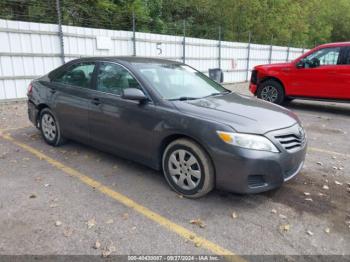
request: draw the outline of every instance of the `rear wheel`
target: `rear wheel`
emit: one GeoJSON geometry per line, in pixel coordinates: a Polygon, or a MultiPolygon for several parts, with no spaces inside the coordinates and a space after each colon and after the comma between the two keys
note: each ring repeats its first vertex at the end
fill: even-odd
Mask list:
{"type": "Polygon", "coordinates": [[[178,139],[169,144],[164,151],[162,160],[163,174],[170,187],[175,191],[189,198],[198,198],[203,196],[210,192],[214,187],[214,169],[208,154],[196,143],[188,139],[178,139]]]}
{"type": "Polygon", "coordinates": [[[268,80],[263,82],[259,85],[259,87],[257,93],[257,97],[264,100],[274,103],[278,104],[282,104],[285,98],[283,86],[278,82],[275,80],[268,80]]]}
{"type": "Polygon", "coordinates": [[[46,143],[53,146],[58,146],[65,142],[65,139],[61,136],[60,126],[57,120],[52,111],[48,108],[43,108],[40,112],[39,120],[41,133],[46,143]]]}

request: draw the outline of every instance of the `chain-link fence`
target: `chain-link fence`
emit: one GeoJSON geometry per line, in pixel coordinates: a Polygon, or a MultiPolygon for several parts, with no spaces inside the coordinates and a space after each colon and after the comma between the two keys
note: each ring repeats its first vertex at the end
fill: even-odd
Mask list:
{"type": "MultiPolygon", "coordinates": [[[[240,39],[245,42],[235,42],[225,41],[225,33],[220,25],[206,26],[197,25],[185,20],[179,22],[169,23],[161,28],[140,19],[133,12],[130,18],[122,27],[128,26],[129,30],[110,30],[120,26],[108,24],[104,21],[94,24],[101,28],[89,28],[90,21],[84,21],[85,27],[64,24],[64,18],[65,14],[61,12],[60,1],[56,0],[55,13],[46,9],[51,16],[46,18],[45,23],[34,23],[4,19],[0,20],[0,99],[20,98],[25,96],[26,86],[33,79],[48,72],[63,63],[76,58],[90,56],[137,56],[168,59],[186,63],[207,74],[209,69],[216,68],[222,69],[224,73],[224,82],[241,82],[249,80],[251,71],[254,65],[281,62],[288,62],[303,54],[306,50],[302,48],[296,48],[291,46],[275,46],[272,36],[270,45],[262,45],[254,42],[254,36],[249,32],[240,33],[240,39]],[[196,34],[204,38],[191,37],[196,34]]],[[[26,20],[23,14],[23,20],[26,20]]]]}

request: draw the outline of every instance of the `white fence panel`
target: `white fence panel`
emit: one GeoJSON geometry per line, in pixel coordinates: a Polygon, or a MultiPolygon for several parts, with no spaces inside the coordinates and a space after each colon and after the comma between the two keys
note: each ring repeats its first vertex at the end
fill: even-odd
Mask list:
{"type": "MultiPolygon", "coordinates": [[[[279,63],[293,60],[307,50],[297,48],[222,41],[185,37],[185,47],[183,43],[184,37],[180,36],[135,32],[135,38],[136,56],[162,58],[179,61],[183,61],[184,57],[186,63],[208,75],[209,68],[221,68],[224,72],[224,82],[240,82],[249,80],[251,69],[257,65],[270,63],[279,63]]],[[[60,42],[57,25],[5,20],[0,20],[0,100],[25,98],[27,87],[31,80],[47,73],[62,64],[60,42]]],[[[134,54],[133,32],[127,31],[120,31],[69,26],[62,26],[64,47],[65,62],[76,58],[90,56],[129,56],[134,54]]]]}
{"type": "Polygon", "coordinates": [[[13,99],[25,97],[28,84],[34,78],[44,74],[61,64],[59,57],[59,44],[57,32],[57,25],[24,22],[4,20],[0,20],[0,99],[13,99]]]}

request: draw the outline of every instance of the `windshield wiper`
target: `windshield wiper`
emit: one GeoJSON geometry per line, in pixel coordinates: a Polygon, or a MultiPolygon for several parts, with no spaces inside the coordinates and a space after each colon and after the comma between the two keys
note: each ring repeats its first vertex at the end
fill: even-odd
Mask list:
{"type": "Polygon", "coordinates": [[[177,98],[169,99],[169,101],[178,101],[176,100],[181,101],[191,100],[200,99],[197,97],[189,97],[184,96],[177,98]]]}
{"type": "Polygon", "coordinates": [[[212,96],[215,96],[223,94],[224,93],[219,92],[215,92],[217,93],[212,93],[206,97],[212,96]]]}
{"type": "Polygon", "coordinates": [[[211,93],[211,94],[204,97],[202,98],[208,97],[221,95],[230,93],[232,92],[228,90],[223,92],[219,92],[211,93]]]}
{"type": "Polygon", "coordinates": [[[169,99],[169,101],[182,101],[191,100],[200,99],[213,96],[221,95],[231,93],[231,91],[227,90],[228,91],[220,92],[216,92],[206,96],[202,97],[190,97],[184,96],[177,98],[169,99]]]}

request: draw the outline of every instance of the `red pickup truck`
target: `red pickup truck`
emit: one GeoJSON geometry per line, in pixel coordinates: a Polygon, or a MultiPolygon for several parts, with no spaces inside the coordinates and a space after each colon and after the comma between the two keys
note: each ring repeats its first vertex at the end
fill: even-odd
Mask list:
{"type": "Polygon", "coordinates": [[[298,98],[308,99],[325,100],[345,101],[350,102],[350,42],[344,42],[340,43],[332,43],[321,45],[304,54],[290,63],[285,63],[255,66],[252,72],[249,89],[253,94],[259,98],[278,104],[298,98]]]}

